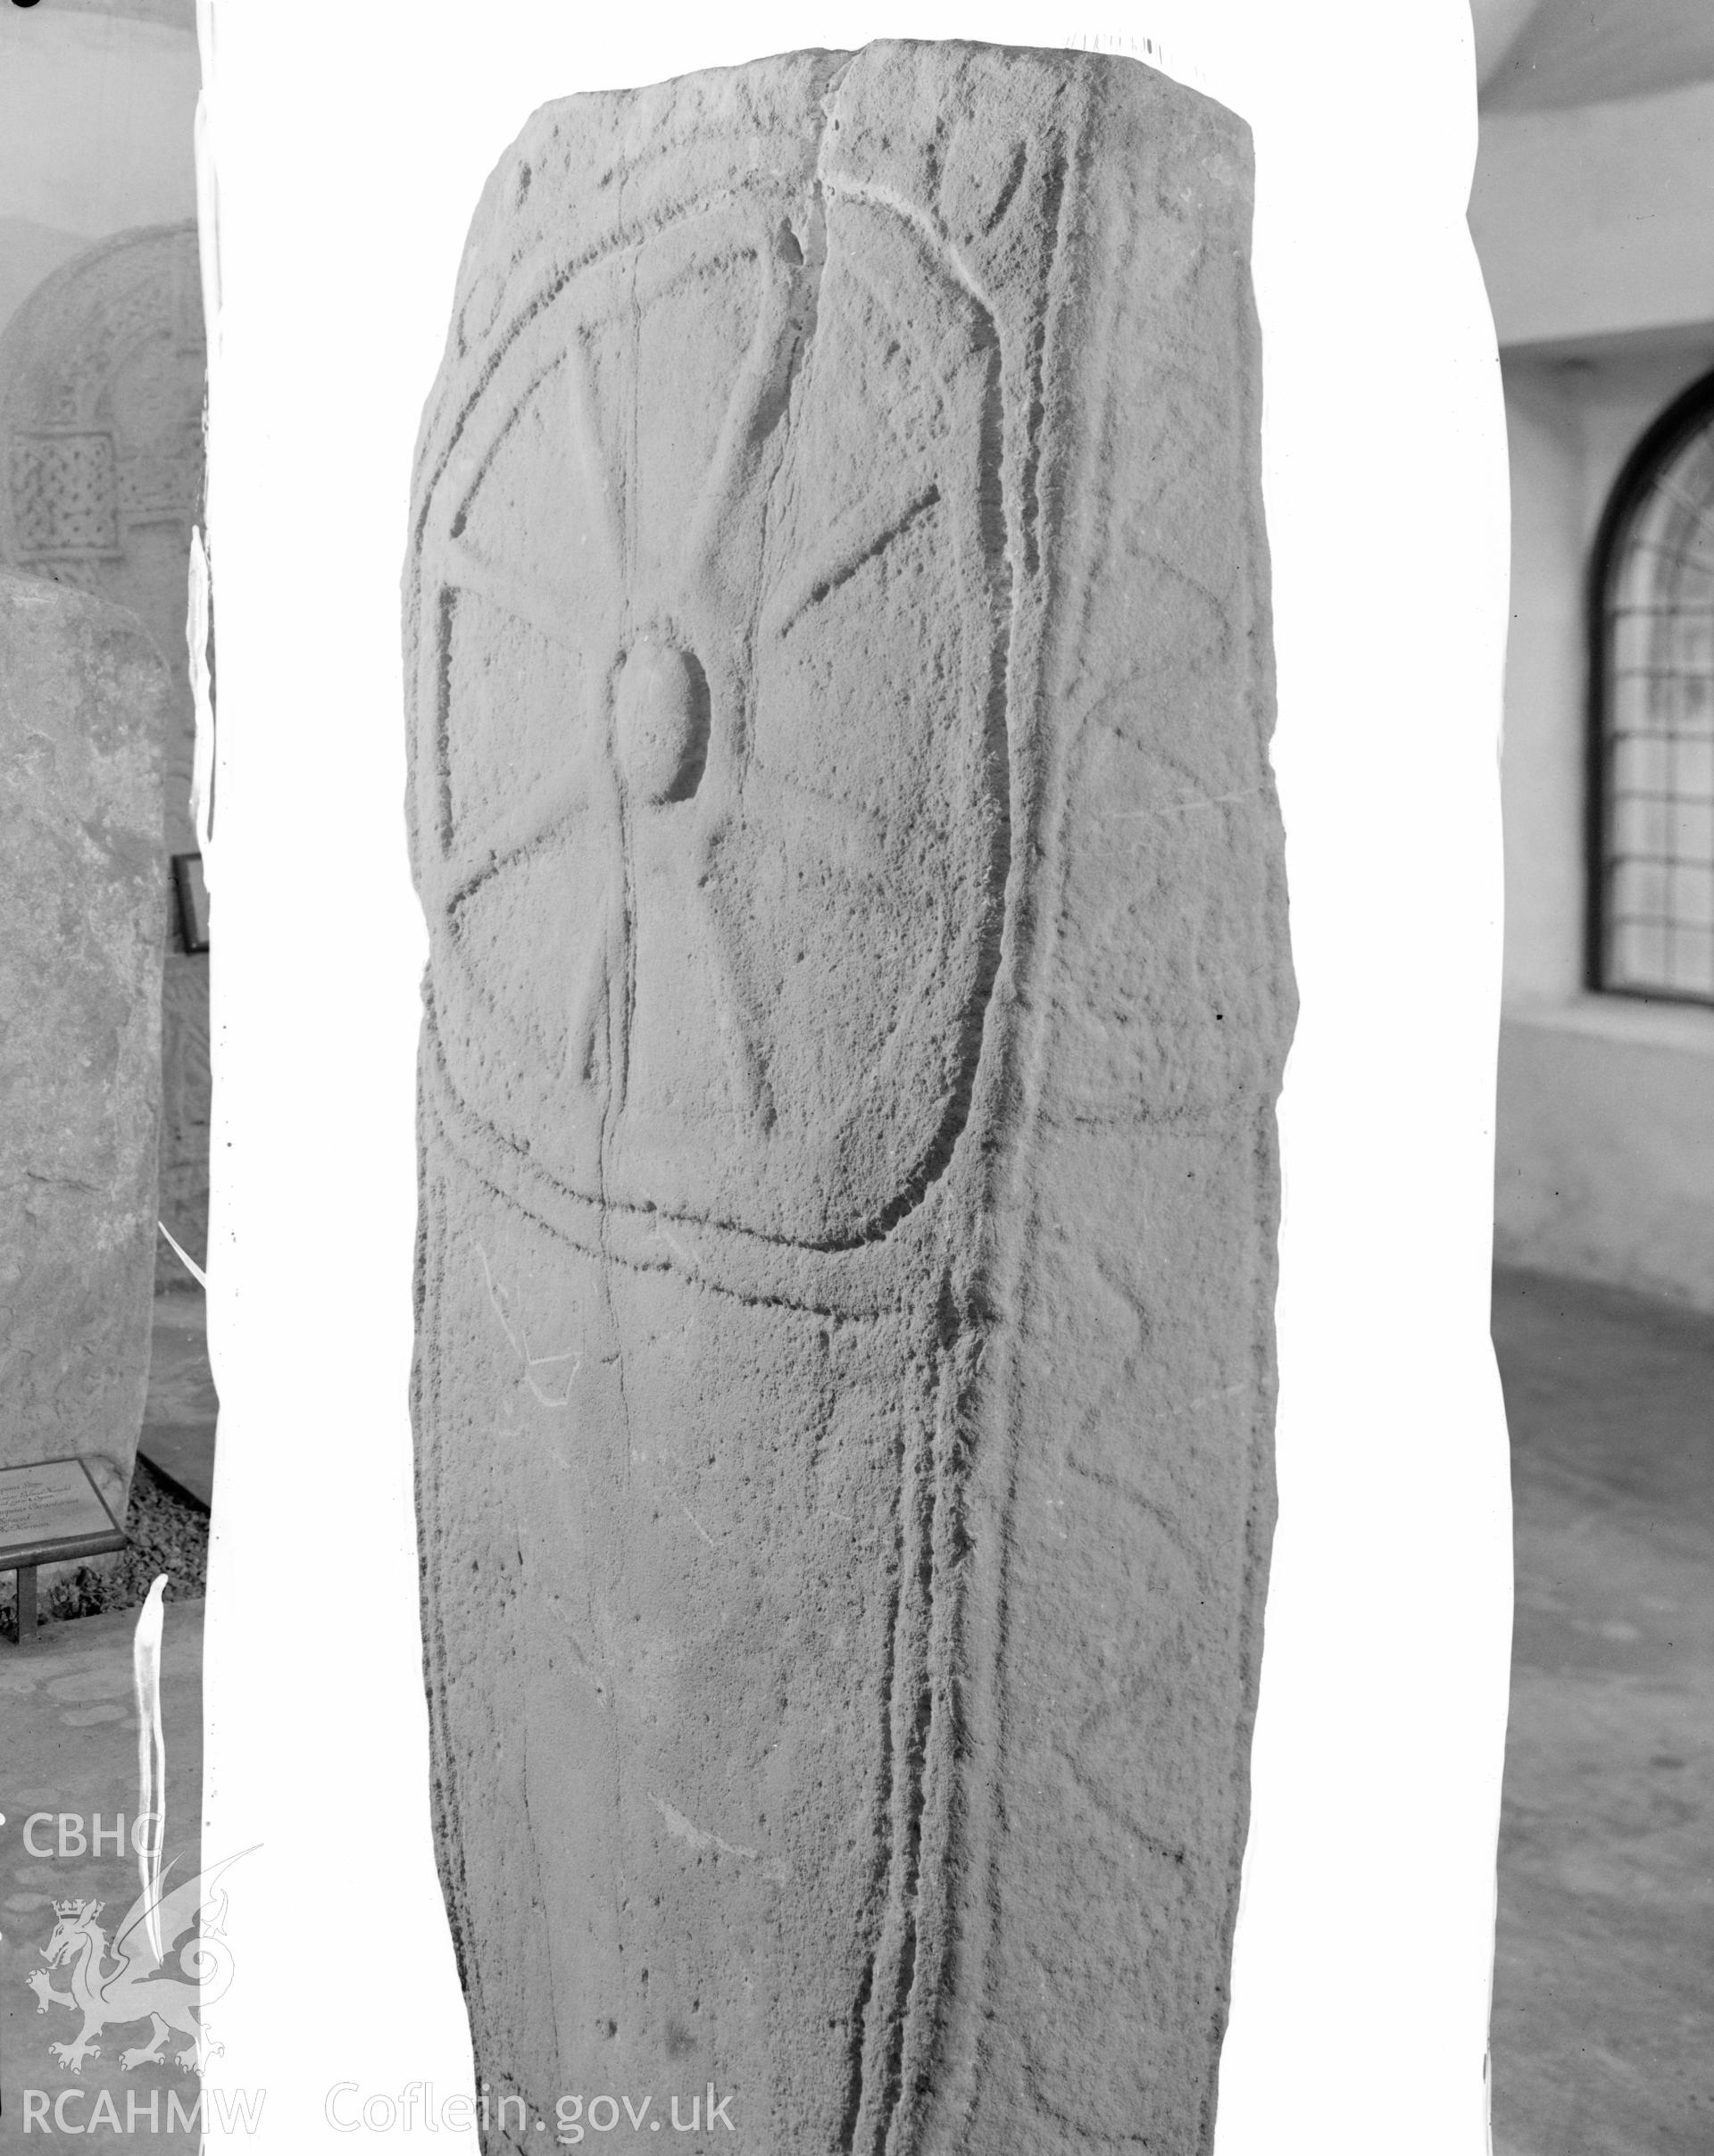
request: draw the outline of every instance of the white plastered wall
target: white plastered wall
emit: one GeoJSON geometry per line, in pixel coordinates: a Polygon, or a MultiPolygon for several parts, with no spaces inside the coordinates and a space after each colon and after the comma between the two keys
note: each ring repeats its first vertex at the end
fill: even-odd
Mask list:
{"type": "Polygon", "coordinates": [[[87,246],[121,229],[189,220],[197,212],[191,127],[201,74],[195,31],[112,13],[0,10],[0,330],[43,278],[87,246]]]}
{"type": "Polygon", "coordinates": [[[1613,486],[1639,437],[1681,390],[1714,367],[1714,85],[1594,106],[1485,117],[1470,212],[1502,346],[1512,491],[1512,582],[1502,762],[1507,915],[1497,1130],[1496,1252],[1503,1261],[1638,1287],[1714,1310],[1714,1011],[1588,993],[1585,970],[1588,573],[1598,526],[1613,486]]]}
{"type": "Polygon", "coordinates": [[[1585,985],[1587,677],[1586,581],[1598,525],[1612,487],[1635,441],[1679,390],[1714,367],[1714,328],[1666,337],[1643,336],[1596,347],[1513,353],[1504,363],[1512,491],[1512,587],[1503,761],[1507,923],[1497,1129],[1496,1250],[1502,1260],[1644,1289],[1714,1310],[1714,1011],[1588,993],[1585,985]]]}

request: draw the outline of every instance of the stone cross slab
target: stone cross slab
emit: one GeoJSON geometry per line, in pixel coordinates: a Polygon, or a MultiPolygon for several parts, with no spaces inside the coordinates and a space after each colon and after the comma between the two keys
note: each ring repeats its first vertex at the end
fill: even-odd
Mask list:
{"type": "Polygon", "coordinates": [[[86,1461],[106,1506],[122,1520],[145,1410],[154,1263],[165,903],[162,750],[172,687],[170,670],[137,616],[93,593],[0,569],[0,1469],[72,1456],[86,1461]]]}
{"type": "Polygon", "coordinates": [[[523,2148],[561,2097],[719,2095],[753,2152],[1202,2151],[1212,2130],[1271,1519],[1277,1093],[1292,1011],[1279,821],[1265,750],[1273,714],[1246,129],[1222,109],[1127,60],[947,44],[809,53],[543,108],[488,182],[463,256],[450,342],[420,436],[405,599],[414,867],[431,934],[420,1078],[421,1199],[415,1412],[437,1844],[480,2071],[523,2148]]]}

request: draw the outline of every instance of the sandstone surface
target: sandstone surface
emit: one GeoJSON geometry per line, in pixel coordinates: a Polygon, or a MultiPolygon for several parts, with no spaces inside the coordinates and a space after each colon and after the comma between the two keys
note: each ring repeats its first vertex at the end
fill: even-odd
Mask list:
{"type": "Polygon", "coordinates": [[[789,57],[544,107],[499,166],[477,212],[420,444],[405,592],[413,862],[432,939],[421,1059],[417,1420],[426,1658],[442,1873],[484,2079],[551,2123],[560,2094],[727,2102],[711,2142],[761,2152],[1204,2151],[1211,2142],[1271,1524],[1277,1090],[1292,1016],[1280,826],[1265,751],[1273,710],[1247,130],[1227,112],[1128,60],[905,42],[789,57]]]}
{"type": "Polygon", "coordinates": [[[64,586],[0,571],[0,1465],[77,1454],[87,1457],[106,1499],[122,1515],[145,1408],[155,1236],[163,935],[162,752],[172,687],[170,671],[137,618],[107,600],[64,586]]]}

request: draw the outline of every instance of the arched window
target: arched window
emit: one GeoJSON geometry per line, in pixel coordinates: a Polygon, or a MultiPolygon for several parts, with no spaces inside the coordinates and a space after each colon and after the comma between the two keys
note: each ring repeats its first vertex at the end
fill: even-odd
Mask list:
{"type": "Polygon", "coordinates": [[[1714,1004],[1714,374],[1682,395],[1647,431],[1621,474],[1603,519],[1594,556],[1592,608],[1591,977],[1601,990],[1714,1004]]]}

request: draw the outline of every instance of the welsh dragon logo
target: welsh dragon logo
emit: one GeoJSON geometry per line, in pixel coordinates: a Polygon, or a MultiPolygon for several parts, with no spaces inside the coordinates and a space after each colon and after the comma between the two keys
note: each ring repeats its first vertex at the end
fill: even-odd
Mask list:
{"type": "Polygon", "coordinates": [[[104,2029],[147,2020],[153,2025],[149,2041],[121,2052],[120,2063],[126,2071],[158,2060],[173,2030],[190,2040],[172,2056],[185,2071],[199,2071],[208,2055],[221,2052],[198,2012],[224,1993],[231,1979],[232,1958],[221,1938],[227,1895],[216,1886],[220,1876],[237,1858],[229,1858],[167,1892],[153,1886],[138,1895],[121,1922],[111,1944],[99,1920],[104,1905],[98,1902],[56,1902],[58,1921],[44,1952],[46,1964],[28,1977],[42,2013],[60,2005],[83,2014],[83,2026],[72,2042],[51,2044],[50,2053],[73,2073],[102,2048],[92,2040],[104,2029]],[[172,1956],[185,1980],[162,1973],[164,1959],[155,1942],[178,1950],[172,1956]],[[70,1962],[70,1990],[55,1989],[50,1970],[70,1962]]]}
{"type": "Polygon", "coordinates": [[[223,1937],[228,1900],[218,1881],[245,1851],[204,1869],[174,1887],[167,1884],[177,1860],[163,1867],[159,1860],[165,1827],[166,1765],[160,1684],[165,1576],[154,1582],[137,1622],[133,1646],[133,1673],[138,1715],[139,1817],[154,1819],[159,1829],[149,1846],[138,1848],[141,1889],[109,1942],[98,1901],[74,1899],[55,1902],[56,1926],[44,1950],[45,1964],[28,1977],[42,2014],[59,2005],[82,2015],[82,2027],[70,2042],[50,2044],[50,2054],[70,2071],[80,2074],[86,2059],[101,2054],[96,2037],[108,2027],[150,2023],[149,2040],[121,2052],[120,2064],[126,2072],[159,2060],[172,2031],[188,2040],[172,2057],[185,2072],[199,2072],[209,2056],[221,2053],[201,2011],[225,1992],[232,1980],[233,1957],[223,1937]],[[55,1988],[50,1972],[69,1964],[70,1989],[55,1988]],[[181,1974],[167,1973],[169,1958],[181,1974]]]}

